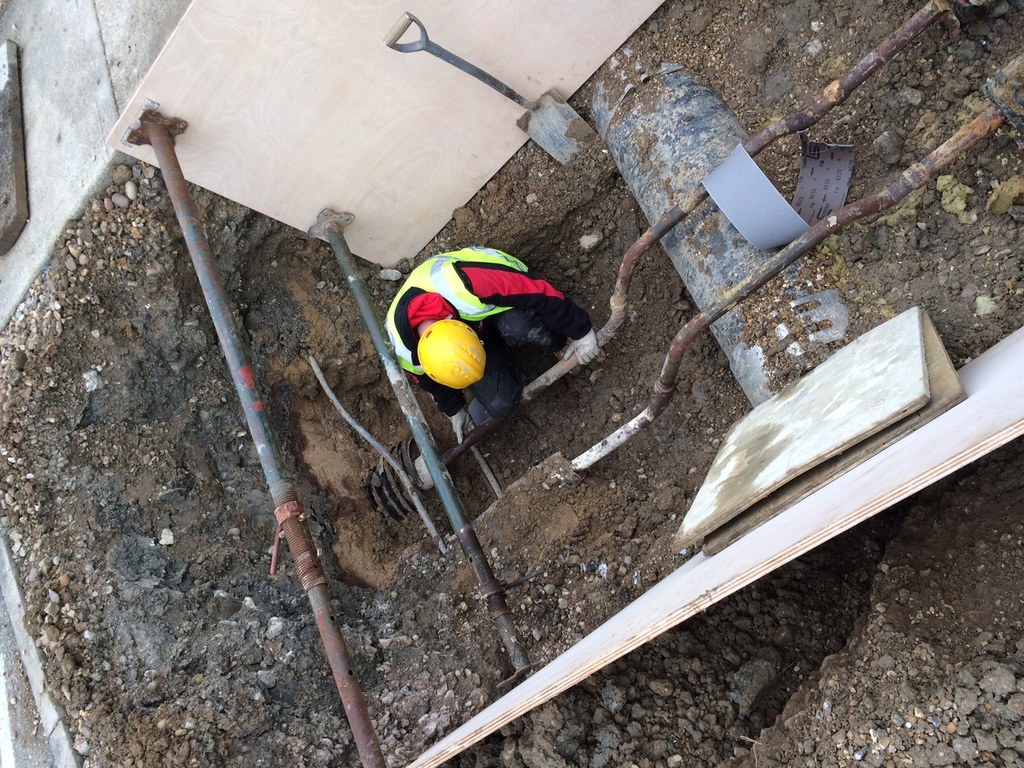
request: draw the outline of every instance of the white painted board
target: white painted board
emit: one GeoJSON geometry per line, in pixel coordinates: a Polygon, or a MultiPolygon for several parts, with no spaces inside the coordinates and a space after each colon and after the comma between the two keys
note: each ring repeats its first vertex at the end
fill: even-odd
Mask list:
{"type": "Polygon", "coordinates": [[[414,768],[437,766],[498,729],[653,638],[804,553],[1010,441],[1024,433],[1024,329],[1020,329],[959,371],[968,396],[964,401],[766,522],[753,536],[745,536],[711,558],[699,554],[535,674],[426,751],[409,765],[414,768]]]}
{"type": "MultiPolygon", "coordinates": [[[[568,98],[660,4],[660,0],[592,0],[572,3],[420,0],[414,4],[389,0],[194,0],[107,138],[109,147],[156,164],[151,148],[128,145],[123,138],[147,104],[158,105],[162,114],[186,120],[190,126],[175,142],[185,179],[306,232],[324,207],[355,214],[355,222],[346,229],[346,238],[354,254],[388,267],[416,254],[528,138],[515,124],[523,109],[488,87],[426,52],[400,53],[387,47],[382,40],[407,9],[422,21],[431,40],[479,66],[530,99],[552,88],[568,98]]],[[[413,40],[414,27],[400,39],[413,40]]]]}
{"type": "Polygon", "coordinates": [[[930,397],[920,308],[912,308],[855,339],[807,374],[747,414],[728,433],[681,526],[679,537],[690,540],[715,530],[792,479],[925,405],[930,397]]]}

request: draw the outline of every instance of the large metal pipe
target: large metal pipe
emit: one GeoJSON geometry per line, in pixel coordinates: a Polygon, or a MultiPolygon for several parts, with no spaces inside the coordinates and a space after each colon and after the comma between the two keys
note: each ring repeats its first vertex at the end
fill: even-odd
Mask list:
{"type": "MultiPolygon", "coordinates": [[[[748,137],[731,111],[720,100],[714,90],[677,69],[642,83],[613,77],[596,85],[593,102],[594,121],[623,177],[649,222],[658,222],[680,196],[684,196],[748,137]]],[[[664,236],[661,242],[699,310],[713,306],[726,289],[757,268],[771,254],[748,243],[714,205],[703,206],[664,236]]],[[[726,355],[734,375],[751,403],[759,403],[771,396],[765,353],[759,344],[749,342],[744,332],[748,324],[743,308],[728,313],[712,326],[712,332],[726,355]]]]}
{"type": "Polygon", "coordinates": [[[258,390],[255,373],[226,298],[226,293],[198,214],[193,204],[175,151],[173,137],[186,128],[184,121],[165,117],[154,111],[143,112],[140,128],[128,137],[133,144],[150,144],[154,150],[226,360],[275,505],[275,516],[297,566],[301,583],[307,593],[362,764],[370,768],[384,768],[386,764],[366,704],[330,601],[326,577],[300,501],[292,482],[285,476],[264,412],[264,404],[258,390]]]}
{"type": "Polygon", "coordinates": [[[577,472],[584,470],[612,452],[648,426],[663,412],[675,391],[679,368],[683,355],[697,337],[717,320],[829,236],[837,233],[855,221],[891,208],[914,190],[926,185],[943,169],[971,148],[991,135],[1007,119],[998,106],[993,106],[966,125],[926,157],[903,172],[898,178],[879,193],[847,205],[818,223],[723,295],[716,305],[702,312],[682,326],[673,339],[654,387],[654,394],[648,406],[630,421],[573,460],[572,467],[577,472]]]}
{"type": "MultiPolygon", "coordinates": [[[[606,138],[610,153],[649,221],[658,222],[677,208],[677,201],[693,198],[698,203],[706,197],[700,181],[725,160],[738,144],[753,156],[780,137],[809,128],[925,28],[943,15],[931,2],[897,32],[840,79],[832,82],[814,106],[772,124],[750,138],[711,88],[697,82],[678,67],[668,67],[660,74],[638,76],[628,68],[617,69],[595,88],[592,110],[599,132],[606,138]]],[[[773,253],[749,244],[714,205],[707,205],[693,212],[662,239],[662,244],[700,311],[713,307],[730,287],[768,261],[773,253]]],[[[711,328],[746,396],[755,405],[769,398],[780,385],[772,380],[769,360],[779,339],[757,333],[763,319],[750,316],[747,308],[738,306],[718,319],[711,328]]],[[[810,295],[798,284],[794,269],[786,282],[784,304],[799,304],[813,298],[816,309],[806,314],[797,309],[787,323],[795,331],[802,323],[807,333],[801,335],[802,354],[810,361],[828,355],[825,343],[843,338],[847,311],[835,290],[819,290],[810,295]],[[824,317],[832,318],[831,327],[818,327],[815,322],[824,317]]]]}
{"type": "Polygon", "coordinates": [[[500,636],[517,674],[523,673],[531,666],[524,647],[513,624],[505,596],[504,585],[496,579],[473,527],[466,516],[449,474],[416,400],[410,383],[397,363],[392,346],[385,333],[379,316],[356,269],[353,257],[344,237],[343,230],[355,218],[349,213],[338,213],[327,210],[321,212],[314,227],[309,232],[310,236],[327,238],[334,252],[339,266],[346,279],[402,411],[406,418],[438,494],[464,552],[477,578],[490,616],[497,624],[500,636]]]}

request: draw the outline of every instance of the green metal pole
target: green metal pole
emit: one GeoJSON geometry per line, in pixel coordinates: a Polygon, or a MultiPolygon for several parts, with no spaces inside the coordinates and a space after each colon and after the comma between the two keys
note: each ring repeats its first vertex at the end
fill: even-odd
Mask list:
{"type": "Polygon", "coordinates": [[[356,269],[353,258],[343,234],[344,227],[354,220],[353,214],[323,210],[309,233],[311,237],[326,238],[334,251],[339,266],[346,279],[400,406],[407,420],[445,510],[462,548],[476,575],[491,618],[496,622],[501,637],[517,674],[524,672],[531,666],[523,645],[513,624],[505,597],[504,585],[496,579],[473,527],[467,518],[414,394],[410,383],[398,364],[391,344],[384,330],[379,316],[356,269]]]}

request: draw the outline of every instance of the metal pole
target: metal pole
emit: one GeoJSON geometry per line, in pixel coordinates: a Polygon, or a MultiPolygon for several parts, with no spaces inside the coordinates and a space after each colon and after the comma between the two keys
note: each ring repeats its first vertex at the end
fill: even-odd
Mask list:
{"type": "Polygon", "coordinates": [[[275,505],[275,514],[298,570],[301,583],[307,593],[362,764],[368,768],[385,768],[386,764],[330,601],[326,577],[300,501],[292,482],[285,477],[264,411],[264,404],[257,389],[255,373],[226,298],[226,293],[198,214],[192,202],[174,147],[173,137],[186,128],[185,121],[165,117],[154,111],[143,112],[140,128],[128,137],[133,144],[150,144],[156,155],[203,292],[275,505]]]}
{"type": "Polygon", "coordinates": [[[346,279],[402,411],[405,415],[433,482],[465,555],[468,559],[479,582],[481,595],[486,603],[489,615],[497,624],[502,641],[512,661],[516,675],[525,672],[531,665],[512,620],[505,596],[504,585],[496,579],[473,527],[467,518],[412,390],[411,385],[396,361],[391,343],[387,338],[377,312],[355,267],[354,261],[343,234],[344,227],[354,220],[353,214],[324,210],[319,215],[316,223],[309,233],[313,237],[325,237],[333,249],[340,268],[346,279]]]}

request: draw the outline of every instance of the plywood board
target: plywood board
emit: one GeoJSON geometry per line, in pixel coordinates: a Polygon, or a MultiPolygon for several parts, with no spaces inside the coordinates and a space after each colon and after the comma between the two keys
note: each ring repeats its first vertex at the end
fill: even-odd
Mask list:
{"type": "Polygon", "coordinates": [[[700,553],[535,674],[440,741],[410,764],[411,768],[427,768],[437,766],[508,723],[584,679],[644,643],[786,563],[1024,433],[1024,329],[1019,330],[959,371],[968,397],[964,401],[765,523],[756,536],[746,536],[711,558],[700,553]]]}
{"type": "Polygon", "coordinates": [[[922,407],[929,398],[920,308],[913,308],[869,331],[841,349],[809,373],[757,407],[734,425],[727,435],[683,522],[676,540],[693,541],[718,528],[795,477],[922,407]]]}
{"type": "MultiPolygon", "coordinates": [[[[124,136],[147,104],[190,124],[175,144],[187,180],[306,232],[324,207],[353,213],[357,219],[345,232],[349,245],[361,257],[389,267],[416,253],[528,138],[515,122],[524,109],[426,52],[400,53],[387,47],[382,40],[407,9],[424,23],[430,39],[491,73],[530,99],[552,88],[568,98],[660,4],[660,0],[597,0],[575,3],[422,0],[413,7],[404,2],[353,0],[194,0],[110,134],[108,146],[155,164],[151,148],[128,145],[124,136]]],[[[401,40],[413,39],[413,28],[401,40]]]]}
{"type": "MultiPolygon", "coordinates": [[[[927,314],[922,313],[922,323],[930,396],[928,403],[922,408],[786,484],[739,515],[724,527],[706,535],[702,549],[705,555],[713,555],[773,517],[889,445],[912,432],[963,400],[966,396],[965,390],[934,326],[927,314]]],[[[693,542],[677,541],[679,548],[690,546],[693,542]]]]}

